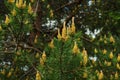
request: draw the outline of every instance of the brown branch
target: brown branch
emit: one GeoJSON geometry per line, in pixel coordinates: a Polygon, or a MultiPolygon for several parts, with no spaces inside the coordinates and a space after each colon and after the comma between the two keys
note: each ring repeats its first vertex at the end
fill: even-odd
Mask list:
{"type": "Polygon", "coordinates": [[[41,51],[37,48],[30,46],[24,43],[20,43],[18,46],[23,48],[26,49],[31,49],[36,51],[40,53],[42,53],[42,51],[41,51]]]}
{"type": "Polygon", "coordinates": [[[75,0],[74,2],[68,3],[63,5],[55,10],[53,11],[55,12],[67,6],[73,5],[74,4],[78,4],[82,2],[82,0],[75,0]]]}
{"type": "Polygon", "coordinates": [[[42,51],[37,48],[33,46],[29,46],[29,45],[23,42],[22,42],[18,44],[16,42],[10,41],[12,42],[3,41],[2,42],[7,50],[1,51],[0,52],[1,53],[14,53],[16,51],[14,50],[9,50],[10,47],[14,47],[13,48],[18,46],[19,47],[26,49],[31,49],[36,51],[40,53],[42,53],[42,51]]]}

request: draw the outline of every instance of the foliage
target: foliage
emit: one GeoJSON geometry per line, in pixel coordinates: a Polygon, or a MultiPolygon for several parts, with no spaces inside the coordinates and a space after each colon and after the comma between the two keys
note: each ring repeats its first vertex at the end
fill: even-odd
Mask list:
{"type": "Polygon", "coordinates": [[[119,12],[119,6],[120,0],[113,1],[105,0],[107,1],[98,0],[92,1],[91,4],[87,4],[92,0],[7,0],[8,1],[4,1],[7,11],[5,15],[1,14],[0,15],[0,72],[0,80],[58,80],[108,80],[106,79],[115,80],[120,80],[120,49],[119,51],[120,42],[119,44],[120,39],[118,34],[119,32],[119,23],[120,19],[119,12]],[[85,34],[88,29],[91,33],[96,30],[101,31],[94,37],[90,34],[85,34]],[[56,24],[52,25],[46,26],[47,18],[49,22],[50,21],[55,20],[56,24]],[[113,12],[114,8],[117,10],[113,12]],[[65,19],[64,22],[60,20],[65,19]],[[112,7],[110,10],[110,5],[112,7]],[[117,31],[112,31],[114,29],[117,31]]]}

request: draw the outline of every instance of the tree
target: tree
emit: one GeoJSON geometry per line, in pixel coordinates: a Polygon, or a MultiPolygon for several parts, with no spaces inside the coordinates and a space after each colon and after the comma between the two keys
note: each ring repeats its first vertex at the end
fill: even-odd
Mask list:
{"type": "Polygon", "coordinates": [[[114,79],[119,80],[120,76],[119,77],[120,71],[120,52],[119,48],[120,42],[119,44],[120,39],[118,33],[119,35],[119,14],[120,2],[119,0],[113,1],[105,0],[107,1],[95,0],[7,0],[9,1],[4,1],[6,9],[5,14],[2,11],[0,22],[0,61],[0,79],[5,80],[9,79],[12,80],[26,80],[24,79],[31,80],[35,80],[33,79],[40,80],[64,80],[68,79],[73,80],[73,79],[78,80],[86,79],[91,80],[99,80],[114,79]],[[91,33],[95,33],[95,31],[100,31],[93,39],[93,35],[91,33]],[[86,32],[88,31],[90,32],[87,35],[86,32]]]}

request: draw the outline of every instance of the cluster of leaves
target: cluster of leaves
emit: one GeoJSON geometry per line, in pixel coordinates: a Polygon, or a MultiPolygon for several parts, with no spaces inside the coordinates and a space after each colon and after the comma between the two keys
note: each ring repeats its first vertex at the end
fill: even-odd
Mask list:
{"type": "MultiPolygon", "coordinates": [[[[119,80],[120,76],[119,77],[120,71],[120,53],[119,55],[116,47],[119,47],[115,44],[117,44],[117,41],[110,33],[108,37],[106,37],[106,35],[97,40],[93,40],[92,42],[97,43],[95,48],[92,50],[88,52],[87,51],[83,45],[83,41],[81,39],[81,32],[78,33],[76,33],[69,36],[68,40],[60,40],[58,36],[58,39],[54,38],[45,50],[47,55],[46,59],[42,64],[40,60],[40,66],[39,64],[38,68],[41,73],[42,77],[43,80],[55,79],[56,80],[64,80],[68,79],[73,80],[73,79],[77,80],[81,80],[85,79],[90,80],[104,80],[108,79],[113,80],[119,80]],[[92,58],[89,52],[93,53],[92,56],[92,58]],[[96,46],[98,45],[99,47],[96,46]],[[79,46],[76,46],[77,45],[79,46]],[[78,51],[79,50],[81,51],[78,51]]],[[[63,34],[63,31],[62,32],[63,34]]]]}
{"type": "MultiPolygon", "coordinates": [[[[34,71],[33,67],[31,67],[32,64],[30,63],[33,63],[37,60],[34,60],[35,56],[34,58],[31,57],[36,54],[31,54],[32,52],[33,51],[28,48],[32,48],[27,45],[28,39],[28,37],[32,31],[34,19],[35,19],[36,13],[34,13],[34,12],[31,5],[33,4],[33,0],[30,1],[32,2],[25,0],[7,0],[9,1],[4,1],[6,5],[7,9],[9,9],[9,13],[7,14],[5,14],[5,19],[0,22],[0,54],[0,71],[1,71],[0,75],[0,79],[4,80],[8,80],[8,79],[12,80],[21,79],[25,79],[26,73],[28,73],[29,70],[34,71]],[[31,61],[33,60],[33,62],[31,61]]],[[[33,72],[32,74],[34,74],[33,72]]]]}

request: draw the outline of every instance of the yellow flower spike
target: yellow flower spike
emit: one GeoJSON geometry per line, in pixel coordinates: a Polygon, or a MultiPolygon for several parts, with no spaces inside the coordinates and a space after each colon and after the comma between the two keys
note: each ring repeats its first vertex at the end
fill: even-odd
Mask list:
{"type": "Polygon", "coordinates": [[[46,60],[46,55],[45,51],[43,51],[42,56],[43,61],[45,62],[46,60]]]}
{"type": "Polygon", "coordinates": [[[16,0],[16,7],[18,8],[22,8],[23,4],[23,0],[16,0]]]}
{"type": "Polygon", "coordinates": [[[34,43],[37,43],[38,41],[38,35],[36,35],[34,41],[34,43]]]}
{"type": "Polygon", "coordinates": [[[107,66],[111,66],[111,62],[107,62],[107,66]]]}
{"type": "Polygon", "coordinates": [[[54,13],[53,15],[53,10],[51,8],[50,13],[50,17],[53,17],[54,13]]]}
{"type": "Polygon", "coordinates": [[[96,62],[93,58],[92,60],[92,64],[94,64],[94,66],[96,62]]]}
{"type": "Polygon", "coordinates": [[[63,23],[62,34],[62,38],[65,39],[66,39],[67,32],[65,24],[67,23],[65,22],[63,23]]]}
{"type": "Polygon", "coordinates": [[[60,29],[58,29],[58,35],[57,36],[58,40],[61,40],[62,37],[60,33],[60,29]]]}
{"type": "Polygon", "coordinates": [[[119,69],[120,71],[120,66],[118,62],[116,65],[117,69],[119,69]]]}
{"type": "Polygon", "coordinates": [[[21,8],[22,6],[19,0],[16,0],[16,6],[17,8],[21,8]]]}
{"type": "Polygon", "coordinates": [[[49,46],[50,48],[54,48],[54,41],[53,38],[49,44],[49,46]]]}
{"type": "Polygon", "coordinates": [[[36,80],[41,80],[41,76],[38,70],[36,73],[36,80]]]}
{"type": "Polygon", "coordinates": [[[47,6],[48,10],[50,7],[49,3],[47,6]]]}
{"type": "Polygon", "coordinates": [[[87,72],[84,72],[83,74],[83,78],[87,78],[88,76],[87,72]]]}
{"type": "Polygon", "coordinates": [[[15,16],[16,16],[16,10],[14,8],[11,12],[12,15],[15,16]]]}
{"type": "Polygon", "coordinates": [[[68,35],[71,34],[71,30],[70,26],[68,27],[67,28],[67,33],[68,35]]]}
{"type": "Polygon", "coordinates": [[[115,43],[115,38],[114,40],[113,36],[110,37],[110,42],[115,43]]]}
{"type": "Polygon", "coordinates": [[[114,57],[113,52],[110,52],[109,57],[111,59],[114,57]]]}
{"type": "Polygon", "coordinates": [[[85,49],[84,47],[82,52],[83,56],[86,55],[87,55],[87,51],[85,49]]]}
{"type": "Polygon", "coordinates": [[[16,52],[17,55],[21,55],[21,52],[19,51],[16,52]]]}
{"type": "Polygon", "coordinates": [[[83,65],[85,66],[86,65],[88,61],[88,57],[87,54],[84,54],[83,57],[83,65]]]}
{"type": "Polygon", "coordinates": [[[28,9],[28,13],[31,14],[33,13],[33,10],[30,3],[29,4],[28,9]]]}
{"type": "Polygon", "coordinates": [[[98,51],[95,47],[94,52],[94,53],[98,53],[98,51]]]}
{"type": "Polygon", "coordinates": [[[105,41],[107,38],[105,34],[104,37],[105,41]]]}
{"type": "Polygon", "coordinates": [[[106,54],[107,52],[107,50],[105,48],[102,52],[104,53],[102,54],[106,54]]]}
{"type": "Polygon", "coordinates": [[[0,31],[2,31],[2,26],[0,24],[0,31]]]}
{"type": "Polygon", "coordinates": [[[105,65],[107,65],[107,61],[105,59],[104,64],[105,65]]]}
{"type": "Polygon", "coordinates": [[[9,3],[14,3],[16,1],[14,0],[8,0],[9,3]]]}
{"type": "Polygon", "coordinates": [[[35,56],[35,58],[39,58],[40,54],[37,52],[35,56]]]}
{"type": "Polygon", "coordinates": [[[20,9],[23,5],[23,0],[19,0],[20,9]]]}
{"type": "Polygon", "coordinates": [[[75,54],[75,55],[79,53],[80,51],[78,47],[76,42],[74,42],[74,46],[72,50],[73,54],[75,54]]]}
{"type": "Polygon", "coordinates": [[[31,3],[35,2],[33,1],[35,0],[30,0],[31,3]]]}
{"type": "Polygon", "coordinates": [[[29,79],[28,75],[25,80],[29,80],[29,79]]]}
{"type": "Polygon", "coordinates": [[[26,2],[25,0],[22,6],[23,10],[26,6],[26,2]]]}
{"type": "Polygon", "coordinates": [[[1,74],[5,75],[5,70],[4,68],[1,72],[1,74]]]}
{"type": "Polygon", "coordinates": [[[102,80],[104,76],[103,71],[101,70],[98,76],[98,80],[102,80]]]}
{"type": "Polygon", "coordinates": [[[40,65],[43,66],[44,65],[44,61],[41,57],[40,59],[40,65]]]}
{"type": "Polygon", "coordinates": [[[8,79],[12,74],[12,71],[9,71],[9,73],[7,75],[8,79]]]}
{"type": "Polygon", "coordinates": [[[107,44],[107,42],[108,41],[104,40],[104,43],[107,44]]]}
{"type": "Polygon", "coordinates": [[[117,70],[115,74],[115,79],[117,80],[119,76],[117,70]]]}
{"type": "Polygon", "coordinates": [[[5,23],[7,26],[10,22],[10,20],[8,16],[8,15],[6,15],[5,23]]]}
{"type": "Polygon", "coordinates": [[[87,52],[84,47],[82,52],[83,54],[83,65],[85,66],[86,65],[88,61],[88,57],[87,52]]]}
{"type": "Polygon", "coordinates": [[[19,4],[19,0],[16,0],[16,7],[19,8],[20,7],[19,4]]]}
{"type": "Polygon", "coordinates": [[[71,27],[71,31],[74,35],[76,28],[75,27],[74,18],[75,17],[72,17],[72,22],[71,27]]]}
{"type": "Polygon", "coordinates": [[[120,62],[120,54],[118,54],[117,61],[120,62]]]}
{"type": "Polygon", "coordinates": [[[99,71],[97,70],[95,70],[95,72],[97,75],[98,77],[99,75],[99,71]]]}

